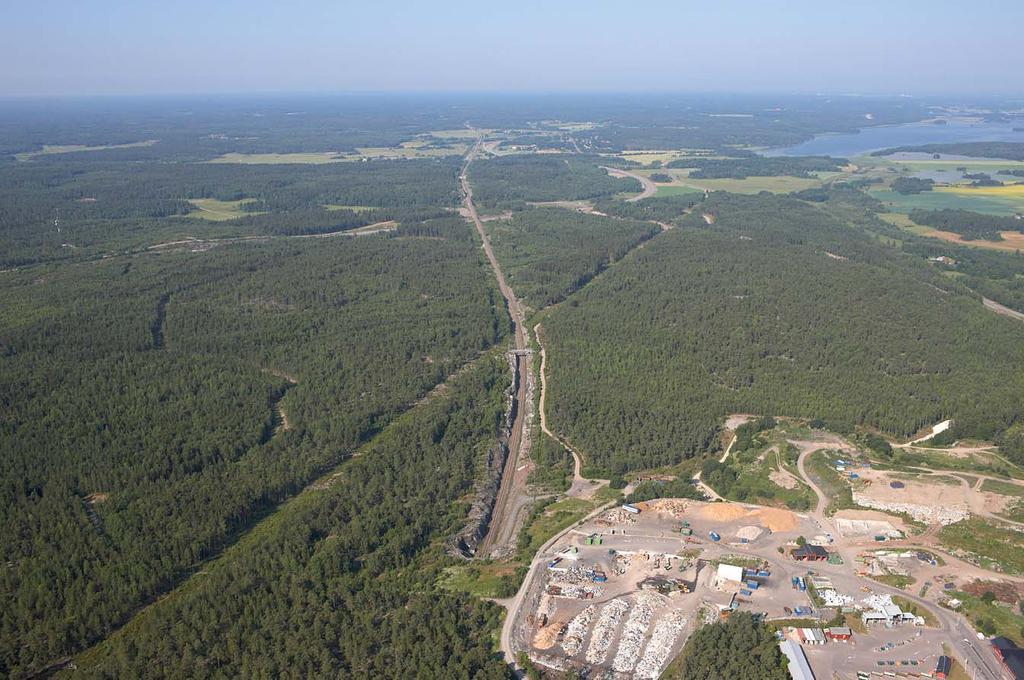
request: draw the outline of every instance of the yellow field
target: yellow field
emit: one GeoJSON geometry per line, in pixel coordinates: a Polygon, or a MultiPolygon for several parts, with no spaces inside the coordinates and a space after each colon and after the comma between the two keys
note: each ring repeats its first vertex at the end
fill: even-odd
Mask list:
{"type": "Polygon", "coordinates": [[[933,188],[936,191],[966,195],[983,196],[1013,200],[1024,200],[1024,183],[1018,184],[987,187],[974,187],[957,185],[953,186],[942,186],[933,188]]]}
{"type": "Polygon", "coordinates": [[[254,199],[246,199],[235,201],[224,201],[208,199],[192,199],[187,202],[199,209],[188,216],[211,221],[225,221],[239,218],[247,215],[264,214],[262,213],[247,212],[242,209],[246,204],[252,203],[254,199]]]}
{"type": "MultiPolygon", "coordinates": [[[[357,157],[378,158],[429,158],[462,155],[468,150],[468,145],[464,143],[453,143],[450,148],[425,148],[427,140],[419,139],[402,143],[400,147],[365,147],[357,148],[357,157]]],[[[349,156],[347,160],[351,160],[355,157],[349,156]]]]}
{"type": "Polygon", "coordinates": [[[84,145],[44,145],[42,150],[37,151],[20,153],[15,155],[17,161],[26,161],[30,160],[34,157],[44,155],[115,149],[146,147],[151,146],[159,140],[148,140],[144,141],[115,145],[88,146],[84,145]]]}
{"type": "Polygon", "coordinates": [[[681,149],[679,150],[649,150],[627,151],[617,154],[622,158],[643,164],[647,164],[656,161],[666,164],[676,160],[694,157],[707,158],[725,158],[722,156],[710,154],[707,150],[695,149],[681,149]]]}
{"type": "Polygon", "coordinates": [[[904,228],[913,233],[965,246],[1013,252],[1018,251],[1024,251],[1024,233],[1017,231],[1000,231],[1003,241],[972,240],[966,240],[959,234],[916,224],[906,215],[901,213],[880,213],[879,217],[892,224],[904,228]]]}

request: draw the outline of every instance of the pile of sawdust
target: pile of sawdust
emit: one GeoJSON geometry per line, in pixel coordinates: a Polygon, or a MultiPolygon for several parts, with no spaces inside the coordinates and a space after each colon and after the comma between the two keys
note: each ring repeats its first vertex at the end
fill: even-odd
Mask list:
{"type": "Polygon", "coordinates": [[[535,635],[532,642],[533,646],[538,649],[548,649],[555,646],[558,634],[564,623],[559,621],[551,621],[545,626],[539,629],[535,635]]]}
{"type": "Polygon", "coordinates": [[[701,518],[718,521],[733,521],[746,516],[750,514],[750,510],[736,504],[730,503],[710,503],[702,508],[699,512],[701,518]]]}
{"type": "Polygon", "coordinates": [[[799,523],[795,514],[788,510],[773,508],[762,508],[750,514],[754,517],[764,526],[774,532],[785,531],[790,531],[796,528],[799,523]]]}
{"type": "Polygon", "coordinates": [[[734,521],[743,518],[752,519],[762,526],[774,532],[794,530],[798,524],[797,516],[792,511],[774,508],[763,508],[752,510],[737,504],[729,503],[713,503],[705,506],[700,510],[700,516],[705,519],[724,522],[734,521]]]}

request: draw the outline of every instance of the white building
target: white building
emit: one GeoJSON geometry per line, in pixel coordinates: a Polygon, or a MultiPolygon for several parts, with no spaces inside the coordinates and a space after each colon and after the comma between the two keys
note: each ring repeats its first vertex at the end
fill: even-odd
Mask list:
{"type": "Polygon", "coordinates": [[[788,670],[792,680],[815,680],[814,674],[807,660],[803,650],[794,640],[784,640],[780,645],[780,649],[787,658],[788,662],[788,670]]]}

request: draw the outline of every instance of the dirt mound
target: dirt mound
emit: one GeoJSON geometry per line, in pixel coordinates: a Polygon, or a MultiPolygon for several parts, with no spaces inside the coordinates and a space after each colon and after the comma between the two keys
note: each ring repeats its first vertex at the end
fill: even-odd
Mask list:
{"type": "Polygon", "coordinates": [[[758,520],[761,524],[774,532],[785,531],[790,531],[796,528],[798,524],[797,517],[793,512],[786,510],[770,508],[765,508],[754,512],[752,516],[758,520]]]}
{"type": "Polygon", "coordinates": [[[535,635],[532,642],[533,646],[539,649],[549,649],[557,644],[558,633],[565,624],[565,621],[552,621],[542,628],[539,629],[535,635]]]}
{"type": "Polygon", "coordinates": [[[677,499],[660,499],[636,504],[643,511],[667,514],[674,517],[681,517],[688,510],[689,506],[688,501],[677,499]]]}
{"type": "Polygon", "coordinates": [[[733,521],[749,515],[751,511],[737,504],[727,503],[713,503],[705,506],[699,512],[700,518],[718,521],[733,521]]]}

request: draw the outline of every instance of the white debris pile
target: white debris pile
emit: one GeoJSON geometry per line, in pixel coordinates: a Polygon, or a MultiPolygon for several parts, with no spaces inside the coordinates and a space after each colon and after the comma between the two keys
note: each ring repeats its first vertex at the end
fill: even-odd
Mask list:
{"type": "Polygon", "coordinates": [[[637,523],[636,515],[626,511],[620,507],[606,511],[596,521],[596,523],[606,525],[626,523],[637,523]]]}
{"type": "Polygon", "coordinates": [[[826,606],[831,607],[838,607],[851,606],[854,601],[853,597],[846,595],[840,593],[834,589],[824,589],[816,591],[826,606]]]}
{"type": "Polygon", "coordinates": [[[591,634],[591,640],[586,652],[586,660],[592,664],[600,664],[604,662],[610,645],[623,615],[629,608],[629,604],[624,599],[614,599],[603,607],[591,634]]]}
{"type": "Polygon", "coordinates": [[[596,606],[591,605],[570,620],[566,628],[562,643],[562,647],[568,657],[572,657],[578,653],[589,628],[591,622],[596,612],[596,606]]]}
{"type": "Polygon", "coordinates": [[[953,524],[969,518],[970,514],[965,508],[944,506],[939,507],[909,503],[889,503],[877,500],[860,493],[853,493],[854,502],[863,507],[892,512],[905,513],[917,521],[930,524],[937,523],[944,525],[953,524]]]}
{"type": "Polygon", "coordinates": [[[877,611],[883,611],[887,608],[891,608],[895,606],[891,596],[887,594],[872,594],[862,599],[862,602],[866,609],[877,611]]]}
{"type": "Polygon", "coordinates": [[[578,599],[589,599],[601,596],[604,592],[604,588],[598,585],[591,584],[587,585],[565,584],[551,584],[559,589],[558,592],[552,593],[552,597],[558,597],[578,599]]]}
{"type": "Polygon", "coordinates": [[[754,526],[743,526],[736,533],[737,538],[742,540],[753,541],[760,537],[763,531],[760,527],[754,526]]]}
{"type": "Polygon", "coordinates": [[[563,657],[547,654],[543,654],[535,652],[529,652],[529,658],[535,663],[540,664],[557,671],[565,671],[568,667],[568,660],[563,657]]]}
{"type": "Polygon", "coordinates": [[[650,624],[655,606],[661,603],[661,599],[649,592],[643,592],[637,597],[636,602],[625,624],[620,638],[618,650],[612,664],[614,670],[621,673],[631,672],[636,664],[641,651],[644,637],[650,624]]]}
{"type": "Polygon", "coordinates": [[[688,621],[681,611],[673,613],[659,621],[655,626],[649,642],[643,656],[636,666],[635,677],[652,680],[659,678],[678,636],[688,621]]]}

